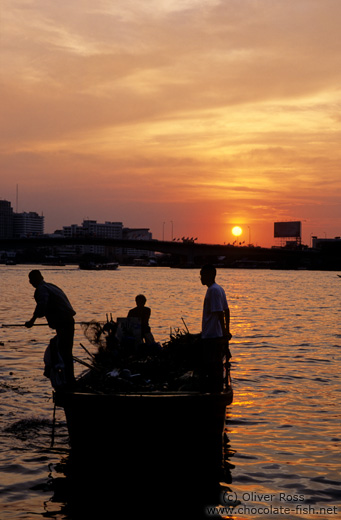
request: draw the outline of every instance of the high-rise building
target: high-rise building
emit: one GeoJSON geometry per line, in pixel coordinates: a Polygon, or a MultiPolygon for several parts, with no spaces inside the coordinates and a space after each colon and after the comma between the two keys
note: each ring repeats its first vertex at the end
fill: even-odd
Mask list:
{"type": "MultiPolygon", "coordinates": [[[[94,220],[84,220],[81,226],[76,225],[66,226],[63,227],[63,236],[71,238],[76,237],[83,236],[103,238],[114,239],[121,239],[123,226],[122,222],[112,222],[98,223],[94,220]]],[[[122,253],[121,248],[112,248],[112,251],[108,251],[107,246],[95,245],[84,245],[77,248],[83,254],[88,253],[97,254],[106,256],[119,255],[122,253]]],[[[70,246],[70,251],[75,246],[70,246]]]]}
{"type": "MultiPolygon", "coordinates": [[[[152,234],[148,228],[123,228],[122,222],[109,222],[99,223],[94,220],[84,220],[81,225],[64,226],[62,235],[66,238],[89,237],[94,237],[110,239],[147,240],[152,240],[152,234]]],[[[112,258],[131,257],[138,258],[142,256],[153,256],[152,252],[135,248],[130,248],[112,247],[101,245],[73,245],[65,246],[63,253],[68,255],[77,254],[98,254],[112,258]]]]}
{"type": "Polygon", "coordinates": [[[14,218],[13,209],[11,206],[11,202],[4,200],[0,200],[0,238],[13,238],[13,222],[14,218]]]}
{"type": "Polygon", "coordinates": [[[66,237],[89,236],[93,237],[106,238],[118,239],[122,238],[122,230],[123,226],[121,222],[112,222],[98,223],[94,220],[84,220],[81,226],[76,225],[66,226],[63,227],[63,236],[66,237]]]}
{"type": "Polygon", "coordinates": [[[0,238],[23,238],[40,235],[44,233],[44,217],[39,215],[35,212],[14,213],[10,201],[0,200],[0,238]]]}
{"type": "Polygon", "coordinates": [[[44,234],[44,217],[39,215],[35,212],[24,212],[22,213],[14,213],[14,222],[13,231],[14,237],[19,238],[23,237],[27,238],[44,234]]]}

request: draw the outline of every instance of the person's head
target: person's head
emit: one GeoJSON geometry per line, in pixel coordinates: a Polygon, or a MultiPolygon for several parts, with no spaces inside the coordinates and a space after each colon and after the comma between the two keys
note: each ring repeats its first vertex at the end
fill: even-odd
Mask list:
{"type": "Polygon", "coordinates": [[[141,294],[140,294],[136,296],[135,300],[138,307],[143,307],[147,301],[145,296],[141,294]]]}
{"type": "Polygon", "coordinates": [[[204,285],[210,286],[211,285],[215,282],[216,272],[216,268],[211,264],[207,264],[202,267],[200,272],[201,282],[204,285]]]}
{"type": "Polygon", "coordinates": [[[38,286],[44,279],[40,271],[38,270],[32,270],[29,274],[29,281],[34,288],[38,287],[38,286]]]}

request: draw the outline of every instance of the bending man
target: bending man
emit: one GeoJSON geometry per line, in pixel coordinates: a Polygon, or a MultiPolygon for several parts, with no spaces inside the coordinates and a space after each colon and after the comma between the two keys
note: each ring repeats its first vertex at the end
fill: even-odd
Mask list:
{"type": "Polygon", "coordinates": [[[36,302],[36,306],[32,318],[24,324],[27,328],[31,328],[34,324],[37,318],[46,317],[48,324],[51,328],[56,330],[58,350],[64,362],[65,367],[66,383],[70,388],[74,382],[74,373],[72,352],[74,335],[74,315],[76,314],[64,292],[58,287],[51,283],[46,283],[39,270],[34,270],[29,273],[29,280],[31,284],[35,289],[34,297],[36,302]]]}

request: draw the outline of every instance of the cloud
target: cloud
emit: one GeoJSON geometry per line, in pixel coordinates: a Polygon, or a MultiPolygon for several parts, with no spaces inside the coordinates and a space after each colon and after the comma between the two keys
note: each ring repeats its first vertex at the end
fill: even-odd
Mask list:
{"type": "Polygon", "coordinates": [[[338,85],[341,79],[339,26],[341,7],[339,0],[302,0],[296,3],[277,0],[185,0],[139,0],[54,2],[49,0],[4,0],[1,57],[2,66],[0,94],[2,101],[0,160],[4,178],[3,189],[10,190],[10,176],[45,198],[50,191],[62,197],[61,182],[67,188],[68,196],[77,200],[80,215],[84,213],[86,198],[92,196],[93,208],[118,204],[122,212],[125,201],[128,216],[141,198],[140,211],[153,204],[158,209],[146,211],[153,216],[165,206],[172,216],[176,206],[186,220],[201,221],[200,203],[217,222],[228,197],[231,213],[252,215],[255,220],[273,215],[275,206],[285,215],[298,210],[304,213],[303,206],[321,200],[327,205],[340,185],[340,106],[338,85]],[[84,203],[77,195],[81,191],[84,203]]]}

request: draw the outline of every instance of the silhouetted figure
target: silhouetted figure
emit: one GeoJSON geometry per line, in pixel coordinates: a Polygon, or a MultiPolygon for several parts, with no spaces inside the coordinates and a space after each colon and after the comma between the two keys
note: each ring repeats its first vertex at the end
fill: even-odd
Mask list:
{"type": "Polygon", "coordinates": [[[35,289],[34,297],[36,302],[36,306],[32,318],[24,324],[27,328],[31,328],[34,324],[37,318],[46,317],[48,324],[51,328],[56,330],[56,345],[65,365],[66,384],[70,387],[74,384],[74,373],[72,352],[74,335],[74,315],[76,314],[64,292],[54,284],[45,282],[40,270],[34,270],[29,273],[29,280],[31,284],[35,289]]]}
{"type": "Polygon", "coordinates": [[[154,343],[154,338],[151,331],[149,324],[149,320],[151,313],[151,309],[145,306],[147,300],[145,296],[140,294],[135,297],[136,307],[128,311],[128,317],[140,318],[141,324],[141,337],[145,342],[149,344],[154,343]]]}
{"type": "Polygon", "coordinates": [[[204,300],[202,320],[201,345],[200,377],[202,390],[212,392],[221,392],[223,389],[223,358],[225,354],[228,360],[231,356],[229,349],[228,343],[232,336],[230,333],[230,313],[224,289],[215,282],[216,270],[214,266],[207,264],[200,270],[201,284],[208,286],[204,300]]]}

